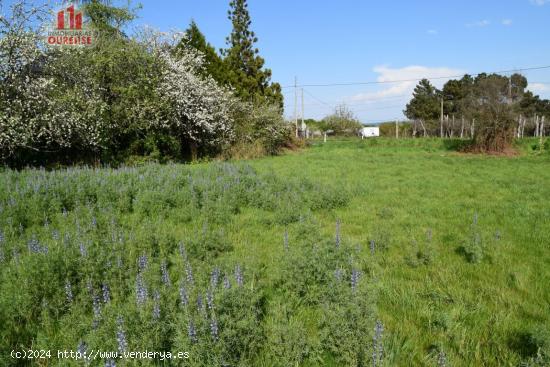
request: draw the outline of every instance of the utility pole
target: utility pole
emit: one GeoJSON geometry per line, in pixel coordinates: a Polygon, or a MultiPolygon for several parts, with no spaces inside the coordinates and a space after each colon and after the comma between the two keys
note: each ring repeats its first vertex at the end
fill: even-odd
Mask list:
{"type": "MultiPolygon", "coordinates": [[[[305,89],[301,88],[301,124],[303,129],[305,127],[304,122],[304,90],[305,89]]],[[[304,129],[304,135],[307,139],[307,129],[304,129]]]]}
{"type": "Polygon", "coordinates": [[[298,126],[297,107],[297,78],[295,75],[295,80],[294,87],[295,91],[294,106],[294,114],[296,133],[296,138],[298,138],[298,126]]]}
{"type": "Polygon", "coordinates": [[[512,77],[510,74],[510,77],[508,79],[508,104],[512,104],[512,77]]]}
{"type": "Polygon", "coordinates": [[[440,137],[443,138],[443,133],[444,135],[443,128],[443,121],[444,117],[443,112],[444,114],[443,103],[443,99],[441,96],[440,102],[441,106],[440,123],[440,137]]]}

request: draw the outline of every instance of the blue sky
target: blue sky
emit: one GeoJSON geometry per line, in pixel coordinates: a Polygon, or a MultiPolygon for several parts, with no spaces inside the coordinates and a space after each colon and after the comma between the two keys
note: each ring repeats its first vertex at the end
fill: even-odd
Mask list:
{"type": "MultiPolygon", "coordinates": [[[[252,27],[259,39],[258,46],[267,66],[273,70],[273,80],[285,86],[293,84],[296,75],[299,84],[316,84],[383,80],[387,81],[504,70],[550,65],[550,0],[452,0],[381,1],[355,0],[313,1],[307,0],[249,0],[252,27]]],[[[416,83],[412,83],[331,87],[306,87],[304,97],[305,117],[320,118],[329,113],[337,103],[346,102],[364,123],[403,117],[402,111],[416,83]]],[[[142,5],[136,25],[148,25],[164,30],[185,29],[191,19],[195,20],[209,41],[217,48],[224,47],[226,38],[232,28],[227,16],[229,0],[180,1],[157,0],[141,0],[142,5]]],[[[534,84],[530,87],[544,98],[550,98],[550,69],[523,73],[534,84]]],[[[285,115],[292,116],[294,108],[294,90],[285,88],[285,115]]],[[[446,80],[438,80],[435,84],[439,86],[446,80]]]]}

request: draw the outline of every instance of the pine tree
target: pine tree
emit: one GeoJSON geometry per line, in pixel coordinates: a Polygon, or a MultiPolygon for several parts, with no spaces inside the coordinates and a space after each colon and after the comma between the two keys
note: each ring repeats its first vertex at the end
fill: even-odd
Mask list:
{"type": "Polygon", "coordinates": [[[266,102],[275,104],[281,107],[283,102],[280,85],[277,83],[270,83],[271,73],[271,69],[264,69],[264,59],[259,56],[259,50],[254,47],[258,39],[253,31],[250,31],[251,21],[246,0],[231,0],[227,18],[232,21],[233,30],[226,40],[229,49],[223,50],[224,60],[229,70],[230,83],[235,89],[238,96],[247,101],[254,102],[266,102]]]}
{"type": "Polygon", "coordinates": [[[207,42],[203,33],[202,33],[194,20],[193,19],[185,32],[185,37],[177,47],[178,51],[185,47],[192,47],[201,52],[204,56],[204,72],[213,77],[220,85],[226,85],[229,81],[229,74],[226,66],[222,59],[211,44],[207,42]]]}

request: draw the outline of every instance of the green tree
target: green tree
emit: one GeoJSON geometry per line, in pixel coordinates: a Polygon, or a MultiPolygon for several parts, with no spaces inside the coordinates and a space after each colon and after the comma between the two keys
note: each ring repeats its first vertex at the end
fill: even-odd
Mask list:
{"type": "Polygon", "coordinates": [[[426,79],[422,79],[414,89],[412,100],[407,105],[404,113],[410,120],[421,120],[426,122],[436,120],[438,120],[440,115],[440,103],[439,101],[441,92],[436,88],[426,79]]]}
{"type": "Polygon", "coordinates": [[[327,131],[332,130],[334,135],[356,135],[358,131],[362,126],[358,119],[356,118],[354,114],[344,103],[340,105],[336,106],[334,112],[330,115],[325,117],[320,124],[321,131],[327,131]]]}
{"type": "Polygon", "coordinates": [[[193,19],[185,32],[185,36],[177,46],[176,49],[176,53],[185,47],[192,47],[202,53],[204,57],[204,68],[203,72],[213,77],[219,84],[224,85],[229,82],[229,72],[223,60],[212,45],[208,43],[205,37],[194,20],[193,19]]]}
{"type": "Polygon", "coordinates": [[[271,70],[263,67],[265,62],[263,58],[259,56],[259,50],[254,46],[258,40],[254,32],[250,29],[251,21],[246,0],[232,0],[230,3],[230,9],[227,17],[231,20],[233,29],[230,35],[226,40],[228,48],[222,51],[225,58],[224,60],[229,70],[229,77],[230,83],[235,89],[236,94],[241,98],[249,102],[260,103],[267,102],[283,108],[283,98],[281,92],[281,88],[279,84],[270,82],[271,76],[271,70]]]}

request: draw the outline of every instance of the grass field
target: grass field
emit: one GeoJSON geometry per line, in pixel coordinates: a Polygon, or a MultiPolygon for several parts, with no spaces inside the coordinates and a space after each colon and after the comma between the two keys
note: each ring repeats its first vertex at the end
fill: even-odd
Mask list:
{"type": "MultiPolygon", "coordinates": [[[[508,158],[455,153],[439,140],[380,140],[319,142],[302,151],[252,161],[187,165],[155,165],[118,169],[73,169],[50,172],[35,170],[0,172],[0,346],[2,366],[24,364],[9,357],[10,349],[77,349],[190,351],[190,360],[165,362],[117,361],[119,365],[292,366],[491,366],[550,365],[550,155],[526,153],[508,158]]],[[[82,365],[53,358],[48,365],[82,365]]]]}

